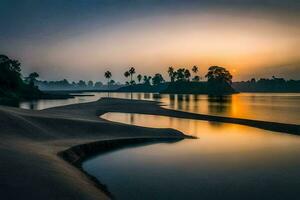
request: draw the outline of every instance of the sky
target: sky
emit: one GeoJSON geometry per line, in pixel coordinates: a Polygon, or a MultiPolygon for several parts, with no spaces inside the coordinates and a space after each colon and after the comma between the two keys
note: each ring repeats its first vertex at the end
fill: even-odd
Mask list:
{"type": "Polygon", "coordinates": [[[52,80],[59,80],[65,78],[72,80],[85,80],[104,81],[104,72],[109,69],[113,75],[113,79],[121,82],[125,80],[123,75],[125,70],[132,66],[136,68],[137,74],[149,74],[162,73],[167,80],[167,70],[168,66],[190,68],[194,65],[198,66],[200,70],[199,75],[203,77],[209,66],[216,65],[225,67],[231,71],[235,81],[264,77],[276,76],[291,79],[300,79],[300,1],[294,0],[159,0],[0,0],[0,54],[5,54],[12,58],[17,59],[22,63],[22,70],[24,75],[34,71],[40,74],[41,79],[52,80]]]}

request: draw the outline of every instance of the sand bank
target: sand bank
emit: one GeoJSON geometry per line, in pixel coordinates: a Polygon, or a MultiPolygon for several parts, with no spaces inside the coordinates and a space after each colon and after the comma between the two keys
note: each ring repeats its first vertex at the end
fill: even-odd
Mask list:
{"type": "MultiPolygon", "coordinates": [[[[69,152],[81,147],[84,143],[86,147],[94,147],[89,145],[105,141],[106,147],[119,146],[115,141],[121,140],[127,143],[132,139],[140,138],[140,142],[145,142],[154,138],[158,140],[170,138],[179,139],[186,137],[178,131],[170,129],[156,129],[133,126],[101,120],[98,116],[105,113],[112,108],[117,109],[125,106],[124,102],[120,104],[120,100],[110,100],[106,99],[95,102],[66,106],[39,111],[27,110],[2,106],[0,106],[0,195],[1,199],[106,199],[109,197],[96,186],[98,185],[75,166],[70,164],[57,155],[61,152],[69,152]]],[[[79,155],[80,159],[84,157],[91,152],[81,151],[79,155]]],[[[144,102],[144,107],[148,106],[149,102],[144,102]]],[[[100,145],[96,145],[98,149],[100,145]]]]}

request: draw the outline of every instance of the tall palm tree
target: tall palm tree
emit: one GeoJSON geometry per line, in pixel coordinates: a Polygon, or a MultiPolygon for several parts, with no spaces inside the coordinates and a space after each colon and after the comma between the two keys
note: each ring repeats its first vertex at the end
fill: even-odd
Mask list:
{"type": "MultiPolygon", "coordinates": [[[[130,72],[128,71],[127,70],[124,74],[124,75],[127,79],[130,75],[130,72]]],[[[129,81],[128,83],[130,84],[129,81]]]]}
{"type": "Polygon", "coordinates": [[[133,74],[137,73],[135,72],[135,68],[133,67],[131,67],[128,72],[130,73],[131,85],[133,82],[132,83],[133,79],[132,81],[133,74]]]}
{"type": "Polygon", "coordinates": [[[170,81],[173,82],[174,82],[174,69],[171,65],[168,69],[168,74],[170,78],[170,81]]]}
{"type": "Polygon", "coordinates": [[[199,70],[197,66],[196,65],[192,67],[192,71],[195,75],[193,79],[193,81],[198,82],[199,82],[200,78],[201,77],[197,75],[197,73],[199,70]]]}
{"type": "Polygon", "coordinates": [[[106,71],[104,75],[105,77],[108,81],[107,80],[108,94],[108,98],[109,96],[109,83],[111,76],[112,78],[112,73],[110,71],[106,71]]]}
{"type": "Polygon", "coordinates": [[[135,72],[135,68],[133,67],[132,66],[129,70],[130,76],[130,78],[131,82],[130,80],[131,90],[131,100],[133,98],[132,93],[132,86],[134,83],[133,78],[133,74],[137,73],[135,72]]]}

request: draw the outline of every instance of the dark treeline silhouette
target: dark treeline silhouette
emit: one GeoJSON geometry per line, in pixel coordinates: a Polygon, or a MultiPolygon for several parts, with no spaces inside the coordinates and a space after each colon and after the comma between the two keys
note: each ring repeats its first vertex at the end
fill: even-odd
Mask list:
{"type": "Polygon", "coordinates": [[[300,80],[286,80],[283,78],[278,78],[274,76],[270,79],[262,78],[258,80],[257,80],[253,78],[251,80],[238,82],[234,82],[232,85],[234,89],[240,92],[300,92],[300,80]]]}
{"type": "Polygon", "coordinates": [[[108,82],[104,84],[100,81],[94,82],[90,80],[90,81],[79,80],[78,82],[74,82],[74,81],[71,82],[66,79],[61,80],[57,81],[47,81],[35,80],[35,84],[39,89],[44,91],[51,90],[109,90],[113,90],[118,88],[121,87],[120,83],[116,83],[115,81],[108,78],[108,82]]]}
{"type": "Polygon", "coordinates": [[[133,76],[136,72],[135,68],[132,67],[127,71],[123,74],[126,78],[130,77],[130,81],[125,82],[127,86],[118,89],[119,92],[157,92],[161,93],[194,94],[231,94],[236,92],[231,86],[232,82],[232,76],[229,71],[222,67],[216,66],[210,67],[208,73],[206,74],[207,82],[200,82],[201,77],[197,75],[199,69],[197,66],[193,66],[191,70],[192,72],[187,68],[183,67],[176,69],[169,67],[167,71],[171,82],[166,82],[161,74],[157,73],[152,77],[152,76],[138,74],[137,77],[138,85],[135,81],[133,76]]]}
{"type": "Polygon", "coordinates": [[[207,74],[204,76],[207,78],[207,82],[200,82],[200,78],[197,74],[199,67],[195,66],[191,69],[196,75],[190,80],[192,75],[188,69],[184,68],[180,68],[175,71],[173,67],[169,67],[168,72],[171,81],[167,88],[160,93],[166,93],[189,94],[210,94],[214,95],[231,94],[236,92],[231,86],[232,82],[232,76],[228,70],[223,67],[215,66],[211,66],[208,70],[207,74]]]}
{"type": "Polygon", "coordinates": [[[282,78],[273,77],[270,79],[261,79],[257,80],[253,79],[246,81],[232,83],[232,75],[226,68],[218,66],[210,66],[205,76],[208,81],[200,81],[203,79],[198,75],[199,69],[196,65],[190,68],[182,67],[176,69],[169,67],[167,71],[170,81],[166,81],[161,73],[157,73],[152,76],[140,74],[136,75],[136,68],[130,67],[124,72],[124,76],[129,79],[125,82],[125,86],[115,82],[110,71],[105,71],[104,76],[108,81],[104,84],[100,81],[94,82],[81,80],[77,82],[71,82],[66,79],[55,81],[45,81],[39,80],[39,74],[35,72],[28,75],[28,77],[22,77],[21,72],[20,63],[16,60],[11,59],[4,55],[0,55],[0,96],[1,100],[6,98],[23,99],[48,98],[53,98],[40,91],[59,90],[74,90],[78,91],[87,90],[106,90],[120,92],[154,92],[174,94],[209,94],[214,95],[231,94],[237,92],[300,92],[300,81],[292,80],[286,80],[282,78]]]}
{"type": "Polygon", "coordinates": [[[116,91],[121,92],[159,92],[163,90],[167,87],[167,84],[165,84],[165,81],[163,77],[160,73],[156,73],[152,78],[152,76],[139,74],[136,76],[137,80],[137,83],[134,79],[134,75],[136,72],[135,68],[133,67],[132,67],[127,71],[125,71],[124,75],[126,78],[130,77],[130,81],[126,81],[126,86],[121,88],[116,91]]]}
{"type": "Polygon", "coordinates": [[[38,78],[38,73],[31,73],[27,78],[26,76],[25,80],[22,79],[21,70],[19,61],[11,59],[8,56],[4,55],[0,55],[0,102],[5,104],[8,100],[10,103],[13,99],[13,101],[18,101],[22,99],[30,99],[37,98],[41,97],[43,93],[34,85],[34,81],[37,76],[38,78]]]}
{"type": "MultiPolygon", "coordinates": [[[[21,65],[19,61],[11,59],[5,55],[0,55],[0,104],[10,105],[14,106],[18,106],[19,102],[24,100],[47,99],[61,99],[72,98],[77,95],[71,95],[67,93],[48,93],[42,92],[39,88],[38,84],[46,83],[49,84],[49,82],[38,81],[39,74],[35,72],[31,73],[26,77],[23,77],[21,73],[21,65]]],[[[67,82],[63,81],[59,84],[64,84],[67,82]]]]}

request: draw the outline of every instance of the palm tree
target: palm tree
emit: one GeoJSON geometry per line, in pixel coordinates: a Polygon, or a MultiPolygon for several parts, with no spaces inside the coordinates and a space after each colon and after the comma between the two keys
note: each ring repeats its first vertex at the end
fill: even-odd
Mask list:
{"type": "Polygon", "coordinates": [[[198,71],[198,67],[196,65],[192,67],[192,71],[196,74],[198,71]]]}
{"type": "Polygon", "coordinates": [[[168,72],[170,79],[171,82],[174,82],[174,68],[172,66],[168,68],[168,72]]]}
{"type": "Polygon", "coordinates": [[[143,78],[144,84],[146,85],[150,85],[150,82],[152,78],[153,77],[145,75],[143,78]]]}
{"type": "Polygon", "coordinates": [[[184,76],[187,81],[189,81],[191,76],[191,74],[189,70],[187,69],[185,69],[184,72],[184,76]]]}
{"type": "Polygon", "coordinates": [[[112,73],[110,71],[106,71],[104,75],[105,77],[108,81],[107,80],[108,94],[108,98],[109,96],[109,81],[112,76],[112,73]]]}
{"type": "Polygon", "coordinates": [[[142,75],[140,74],[138,74],[137,78],[139,83],[140,83],[142,79],[142,75]]]}
{"type": "Polygon", "coordinates": [[[185,68],[180,68],[175,72],[173,73],[177,75],[176,76],[177,81],[184,81],[185,79],[185,68]]]}
{"type": "Polygon", "coordinates": [[[132,76],[133,78],[133,74],[137,73],[135,72],[135,68],[133,67],[131,67],[128,72],[129,72],[131,81],[130,80],[131,85],[133,83],[132,76]]]}
{"type": "MultiPolygon", "coordinates": [[[[130,72],[128,71],[127,70],[124,74],[124,75],[127,79],[130,75],[130,72]]],[[[131,84],[129,82],[126,83],[131,84]]]]}
{"type": "Polygon", "coordinates": [[[133,80],[133,74],[137,73],[135,72],[135,68],[133,67],[132,66],[129,70],[124,73],[124,75],[126,78],[130,76],[130,80],[129,84],[131,87],[131,100],[132,98],[132,86],[135,82],[133,80]]]}
{"type": "Polygon", "coordinates": [[[197,76],[197,72],[199,71],[197,66],[196,65],[192,67],[192,71],[195,75],[193,79],[193,81],[197,82],[201,79],[199,78],[201,77],[197,76]]]}

